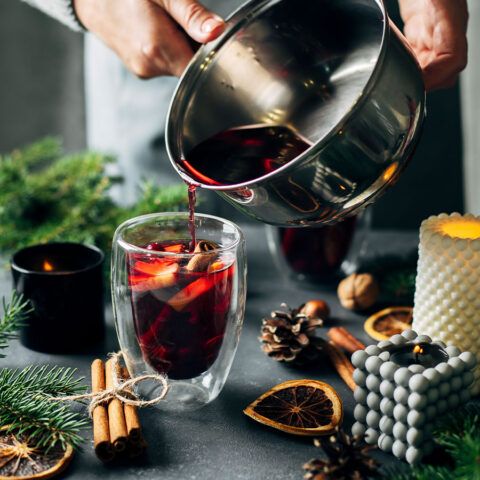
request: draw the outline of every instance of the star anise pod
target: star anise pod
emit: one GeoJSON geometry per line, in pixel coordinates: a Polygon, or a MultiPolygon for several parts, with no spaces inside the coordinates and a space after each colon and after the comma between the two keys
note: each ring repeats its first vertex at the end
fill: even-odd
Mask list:
{"type": "Polygon", "coordinates": [[[351,436],[341,429],[337,428],[334,434],[327,437],[319,438],[314,440],[315,445],[323,450],[324,454],[324,459],[314,459],[303,465],[303,469],[307,472],[304,477],[305,480],[366,480],[374,476],[378,473],[378,464],[370,455],[370,451],[375,447],[366,445],[361,437],[355,436],[351,436]]]}
{"type": "Polygon", "coordinates": [[[281,362],[287,362],[299,364],[306,363],[317,358],[321,349],[320,342],[316,341],[314,334],[315,330],[323,325],[323,318],[311,318],[302,312],[303,305],[297,308],[291,309],[286,304],[282,304],[283,310],[272,311],[270,316],[263,319],[262,323],[260,340],[262,344],[262,350],[270,357],[281,362]]]}

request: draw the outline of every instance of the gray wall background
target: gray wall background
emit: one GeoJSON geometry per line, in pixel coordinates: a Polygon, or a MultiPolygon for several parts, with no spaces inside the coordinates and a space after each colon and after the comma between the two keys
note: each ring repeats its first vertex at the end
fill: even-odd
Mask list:
{"type": "MultiPolygon", "coordinates": [[[[17,0],[0,0],[0,151],[4,152],[48,134],[61,136],[67,149],[76,150],[85,147],[85,120],[82,69],[82,36],[71,32],[60,24],[17,0]]],[[[418,227],[422,219],[432,214],[463,210],[462,163],[462,136],[460,116],[459,91],[458,87],[430,95],[428,103],[428,117],[421,142],[409,167],[399,183],[386,194],[374,207],[374,226],[381,227],[409,229],[418,227]]],[[[389,2],[392,16],[398,21],[394,0],[389,2]]]]}
{"type": "Polygon", "coordinates": [[[84,148],[85,144],[83,80],[83,47],[82,36],[72,32],[54,20],[30,7],[19,0],[0,0],[0,151],[4,152],[46,135],[58,135],[62,137],[67,148],[73,150],[84,148]]]}

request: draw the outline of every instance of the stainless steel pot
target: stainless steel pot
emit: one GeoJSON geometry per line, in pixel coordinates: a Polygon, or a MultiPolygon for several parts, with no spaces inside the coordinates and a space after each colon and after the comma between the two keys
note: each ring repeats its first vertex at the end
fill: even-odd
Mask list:
{"type": "Polygon", "coordinates": [[[408,162],[418,141],[425,112],[425,91],[419,66],[405,39],[389,19],[381,0],[252,0],[235,12],[228,21],[228,28],[221,38],[202,47],[192,61],[180,81],[171,104],[167,121],[166,142],[172,164],[183,179],[217,192],[243,212],[268,224],[294,226],[334,222],[364,207],[375,200],[387,187],[395,182],[408,162]],[[217,133],[229,128],[260,123],[289,126],[313,144],[308,150],[281,168],[262,177],[245,183],[225,186],[204,185],[188,175],[181,162],[195,145],[217,133]]]}

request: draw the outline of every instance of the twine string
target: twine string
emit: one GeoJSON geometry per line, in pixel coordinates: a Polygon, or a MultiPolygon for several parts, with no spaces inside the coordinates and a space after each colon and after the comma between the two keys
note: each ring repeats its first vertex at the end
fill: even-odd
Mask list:
{"type": "Polygon", "coordinates": [[[165,398],[169,388],[166,377],[158,374],[146,374],[142,375],[122,381],[118,378],[117,373],[118,360],[123,355],[121,351],[109,355],[112,359],[113,387],[99,392],[92,392],[83,394],[55,397],[49,398],[53,401],[69,401],[90,400],[88,411],[91,418],[94,410],[97,406],[106,404],[113,399],[117,399],[125,404],[141,408],[156,405],[165,398]],[[132,392],[132,388],[137,385],[146,380],[151,380],[159,383],[162,387],[161,392],[155,397],[149,400],[141,399],[132,392]]]}

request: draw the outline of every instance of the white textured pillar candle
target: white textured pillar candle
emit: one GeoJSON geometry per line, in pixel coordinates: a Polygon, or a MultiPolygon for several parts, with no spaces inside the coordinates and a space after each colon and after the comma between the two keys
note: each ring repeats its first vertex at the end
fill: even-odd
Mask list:
{"type": "MultiPolygon", "coordinates": [[[[469,214],[463,216],[457,213],[429,217],[422,224],[420,230],[419,258],[417,271],[413,327],[419,333],[428,335],[449,345],[455,345],[462,350],[473,352],[480,360],[480,218],[469,214]]],[[[473,394],[480,394],[480,367],[475,367],[475,381],[472,387],[473,394]]]]}

